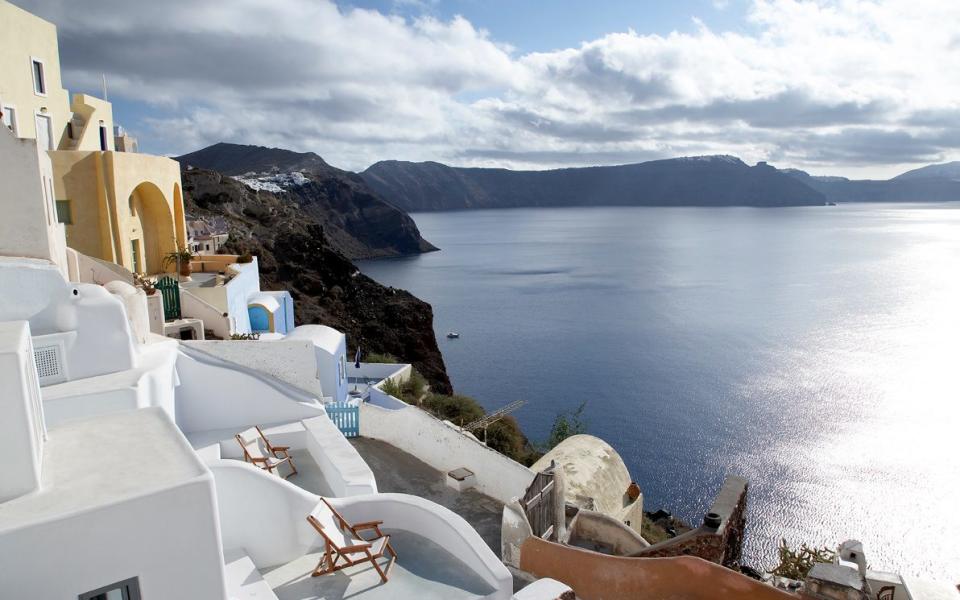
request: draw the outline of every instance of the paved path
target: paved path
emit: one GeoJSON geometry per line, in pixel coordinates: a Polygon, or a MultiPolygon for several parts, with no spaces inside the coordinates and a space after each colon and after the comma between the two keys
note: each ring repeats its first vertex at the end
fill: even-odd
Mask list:
{"type": "Polygon", "coordinates": [[[410,494],[426,498],[448,508],[462,517],[473,526],[498,557],[500,557],[501,523],[503,505],[494,499],[473,490],[458,492],[446,486],[444,482],[445,475],[416,458],[384,442],[367,438],[349,438],[351,442],[375,474],[378,491],[410,494]]]}

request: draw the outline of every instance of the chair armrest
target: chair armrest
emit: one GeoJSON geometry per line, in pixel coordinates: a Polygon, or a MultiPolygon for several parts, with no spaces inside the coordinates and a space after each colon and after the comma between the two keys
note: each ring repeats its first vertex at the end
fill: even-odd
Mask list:
{"type": "Polygon", "coordinates": [[[251,462],[256,463],[266,463],[268,462],[267,458],[251,457],[250,458],[251,462]]]}
{"type": "Polygon", "coordinates": [[[281,451],[285,452],[289,450],[291,448],[288,446],[271,446],[272,450],[275,451],[281,451]]]}
{"type": "Polygon", "coordinates": [[[358,552],[366,550],[371,547],[371,543],[365,543],[363,544],[358,544],[349,546],[345,546],[338,548],[340,553],[347,553],[358,552]]]}
{"type": "Polygon", "coordinates": [[[378,520],[374,521],[364,522],[353,524],[353,528],[358,530],[369,529],[373,529],[378,527],[383,524],[383,520],[378,520]]]}

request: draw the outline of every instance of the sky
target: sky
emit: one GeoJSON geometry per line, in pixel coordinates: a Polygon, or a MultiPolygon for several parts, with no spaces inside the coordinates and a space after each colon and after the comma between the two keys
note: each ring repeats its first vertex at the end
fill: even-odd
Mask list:
{"type": "Polygon", "coordinates": [[[882,179],[921,165],[960,159],[960,2],[953,0],[681,0],[651,2],[636,0],[209,0],[96,0],[78,9],[76,0],[13,0],[18,5],[58,25],[64,83],[70,90],[101,94],[101,74],[105,74],[116,120],[139,138],[142,152],[178,155],[221,141],[265,145],[318,153],[334,166],[359,171],[379,160],[433,160],[457,166],[491,166],[526,169],[630,163],[679,156],[727,154],[821,174],[882,179]]]}

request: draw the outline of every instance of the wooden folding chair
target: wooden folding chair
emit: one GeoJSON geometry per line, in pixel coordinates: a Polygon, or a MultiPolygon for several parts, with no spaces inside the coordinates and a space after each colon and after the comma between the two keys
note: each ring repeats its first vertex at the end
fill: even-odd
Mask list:
{"type": "Polygon", "coordinates": [[[287,478],[298,472],[289,453],[289,448],[284,446],[272,446],[259,428],[255,426],[235,435],[235,437],[243,450],[244,460],[279,476],[279,467],[285,463],[289,464],[291,471],[283,478],[287,478]],[[260,445],[261,439],[268,451],[265,453],[260,445]]]}
{"type": "Polygon", "coordinates": [[[389,542],[389,535],[384,535],[380,529],[381,521],[371,521],[351,525],[322,497],[321,502],[307,517],[308,521],[325,540],[325,552],[311,576],[318,576],[334,572],[344,568],[370,562],[379,574],[384,583],[388,581],[388,573],[398,557],[389,542]],[[387,553],[391,555],[385,569],[376,562],[387,553]],[[359,532],[370,529],[376,536],[368,540],[363,538],[359,532]]]}

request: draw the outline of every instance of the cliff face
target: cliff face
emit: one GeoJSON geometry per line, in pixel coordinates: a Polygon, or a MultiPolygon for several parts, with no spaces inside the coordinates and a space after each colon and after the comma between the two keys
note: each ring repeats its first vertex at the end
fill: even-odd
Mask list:
{"type": "Polygon", "coordinates": [[[842,177],[831,177],[813,176],[801,170],[787,169],[782,172],[823,193],[829,201],[836,202],[944,202],[960,200],[960,178],[952,177],[955,163],[949,163],[945,165],[935,165],[911,171],[888,180],[853,180],[842,177]]]}
{"type": "Polygon", "coordinates": [[[393,204],[406,211],[454,210],[480,208],[571,206],[768,206],[823,205],[824,195],[803,183],[763,163],[751,167],[732,156],[708,156],[665,160],[621,166],[577,168],[542,171],[515,171],[500,169],[457,168],[435,163],[418,163],[387,161],[376,163],[361,174],[370,187],[393,204]]]}
{"type": "Polygon", "coordinates": [[[209,169],[232,176],[254,189],[285,197],[300,207],[302,212],[323,225],[326,236],[331,245],[348,258],[353,259],[408,255],[437,249],[422,238],[415,223],[407,214],[386,202],[364,183],[358,175],[331,167],[317,154],[292,152],[287,150],[221,143],[177,158],[182,165],[209,169]]]}
{"type": "Polygon", "coordinates": [[[386,352],[415,365],[438,393],[451,393],[451,387],[434,333],[432,307],[405,291],[384,287],[363,274],[335,246],[328,237],[326,223],[288,194],[276,194],[265,190],[255,191],[234,179],[213,171],[185,167],[182,173],[185,209],[189,216],[226,223],[230,238],[224,251],[232,253],[249,252],[258,256],[262,288],[267,289],[287,289],[294,296],[296,324],[317,323],[328,325],[346,333],[352,349],[358,344],[366,351],[386,352]]]}

